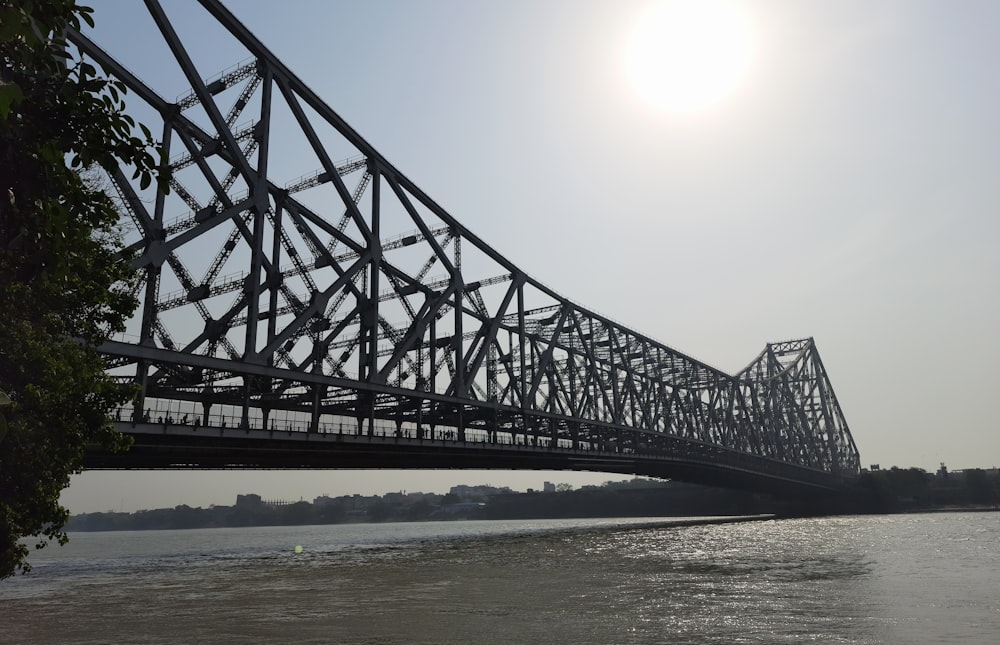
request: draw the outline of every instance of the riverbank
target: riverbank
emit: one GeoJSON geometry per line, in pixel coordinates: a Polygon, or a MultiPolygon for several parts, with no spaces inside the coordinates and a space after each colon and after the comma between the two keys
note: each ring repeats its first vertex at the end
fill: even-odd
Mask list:
{"type": "Polygon", "coordinates": [[[483,519],[487,520],[673,517],[722,517],[755,516],[783,513],[783,505],[768,497],[746,492],[645,479],[633,479],[573,490],[564,487],[558,490],[519,492],[488,486],[456,486],[446,495],[418,493],[392,493],[365,497],[354,495],[332,498],[324,496],[310,502],[302,501],[290,503],[278,500],[265,500],[255,494],[239,495],[234,506],[215,506],[205,509],[181,505],[171,509],[144,510],[133,513],[89,513],[71,517],[67,529],[74,532],[97,531],[312,525],[483,519]]]}

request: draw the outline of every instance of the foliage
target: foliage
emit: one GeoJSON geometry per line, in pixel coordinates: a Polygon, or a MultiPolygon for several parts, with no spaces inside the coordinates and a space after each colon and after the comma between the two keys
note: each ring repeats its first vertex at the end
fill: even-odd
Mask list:
{"type": "Polygon", "coordinates": [[[948,473],[944,468],[935,477],[918,468],[901,468],[894,467],[890,469],[864,473],[860,481],[868,506],[865,510],[880,512],[934,508],[954,508],[988,504],[996,506],[1000,501],[1000,478],[977,468],[948,473]]]}
{"type": "Polygon", "coordinates": [[[128,284],[134,277],[128,260],[119,251],[122,242],[114,230],[119,217],[112,201],[83,178],[87,168],[131,166],[144,186],[158,178],[158,154],[147,130],[123,114],[124,85],[108,79],[90,62],[72,56],[62,34],[93,23],[90,9],[76,6],[72,0],[0,0],[0,205],[0,388],[12,401],[4,409],[7,431],[0,441],[0,579],[29,569],[27,545],[20,538],[34,536],[37,549],[53,540],[65,544],[67,512],[59,504],[59,493],[81,466],[86,445],[96,443],[112,449],[125,446],[125,440],[113,428],[107,415],[130,394],[105,374],[105,366],[94,348],[118,330],[137,305],[128,284]],[[144,138],[132,135],[137,126],[144,138]]]}
{"type": "Polygon", "coordinates": [[[963,484],[964,492],[972,503],[991,503],[995,501],[997,497],[993,484],[989,479],[985,471],[981,469],[976,468],[963,471],[963,484]]]}
{"type": "Polygon", "coordinates": [[[893,510],[903,505],[912,505],[924,502],[927,496],[929,476],[923,469],[915,468],[902,469],[894,466],[890,469],[870,472],[863,475],[860,482],[863,489],[868,491],[869,500],[872,505],[872,510],[883,512],[893,510]]]}

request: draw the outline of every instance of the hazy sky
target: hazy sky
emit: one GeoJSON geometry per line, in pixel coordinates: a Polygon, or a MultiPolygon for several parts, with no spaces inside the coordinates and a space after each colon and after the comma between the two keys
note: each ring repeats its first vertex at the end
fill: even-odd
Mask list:
{"type": "MultiPolygon", "coordinates": [[[[651,87],[636,86],[627,56],[639,22],[649,21],[650,2],[334,2],[278,2],[228,2],[245,25],[388,159],[466,226],[535,277],[565,296],[731,373],[750,363],[767,341],[814,337],[865,464],[958,468],[1000,466],[1000,376],[1000,181],[1000,3],[992,1],[768,1],[737,3],[753,31],[749,62],[735,89],[712,105],[681,113],[649,98],[651,87]]],[[[62,498],[72,512],[233,503],[237,492],[296,500],[322,494],[443,491],[456,482],[539,487],[543,481],[598,482],[618,476],[532,472],[84,472],[62,498]]],[[[167,97],[187,89],[160,51],[147,48],[158,36],[140,4],[96,1],[97,39],[153,86],[166,79],[167,97]]],[[[220,60],[216,72],[240,61],[241,53],[214,39],[219,27],[194,3],[168,2],[174,22],[220,60]]]]}

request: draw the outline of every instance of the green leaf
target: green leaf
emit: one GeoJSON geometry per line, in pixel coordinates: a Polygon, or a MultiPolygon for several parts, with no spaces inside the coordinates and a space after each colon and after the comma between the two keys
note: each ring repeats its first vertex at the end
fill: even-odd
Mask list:
{"type": "Polygon", "coordinates": [[[12,106],[23,101],[24,97],[22,92],[19,86],[13,83],[7,83],[0,81],[0,118],[7,119],[9,115],[12,106]]]}
{"type": "Polygon", "coordinates": [[[89,7],[80,6],[78,9],[80,18],[91,28],[94,28],[95,24],[94,20],[91,14],[93,13],[93,9],[89,7]]]}
{"type": "Polygon", "coordinates": [[[23,26],[24,17],[23,12],[9,6],[0,7],[0,42],[8,42],[14,40],[19,34],[23,26]]]}

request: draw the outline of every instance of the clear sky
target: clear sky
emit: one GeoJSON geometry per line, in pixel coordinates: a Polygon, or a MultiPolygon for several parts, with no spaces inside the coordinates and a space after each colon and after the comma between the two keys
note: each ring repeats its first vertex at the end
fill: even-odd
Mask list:
{"type": "MultiPolygon", "coordinates": [[[[245,1],[228,3],[239,18],[345,120],[452,215],[530,274],[570,298],[730,373],[740,370],[770,341],[814,337],[865,464],[960,468],[1000,466],[1000,375],[1000,73],[1000,4],[991,0],[919,1],[729,2],[739,13],[697,18],[690,29],[672,33],[653,3],[621,1],[388,2],[305,0],[292,3],[245,1]],[[686,41],[695,51],[639,43],[653,29],[653,43],[686,41]]],[[[442,491],[459,482],[540,488],[542,481],[599,482],[619,476],[532,472],[289,472],[89,472],[76,477],[62,499],[72,512],[233,503],[238,492],[295,500],[325,494],[442,491]]],[[[163,79],[172,97],[187,89],[152,44],[156,32],[139,3],[96,2],[96,39],[152,85],[163,79]]],[[[193,2],[168,2],[168,14],[220,60],[217,72],[235,63],[208,16],[193,2]]]]}

